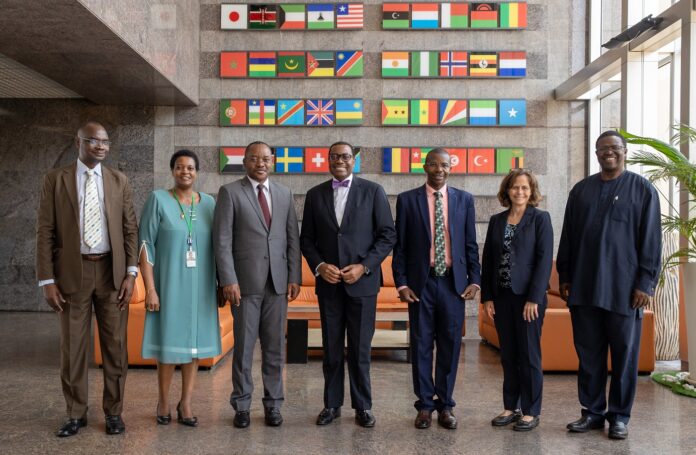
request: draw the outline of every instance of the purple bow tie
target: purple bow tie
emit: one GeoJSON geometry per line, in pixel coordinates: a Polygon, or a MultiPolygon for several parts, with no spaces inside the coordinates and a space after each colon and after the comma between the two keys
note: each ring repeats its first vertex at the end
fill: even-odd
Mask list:
{"type": "Polygon", "coordinates": [[[343,181],[339,181],[334,179],[333,181],[332,179],[332,188],[335,189],[342,187],[348,188],[350,184],[350,180],[347,179],[343,181]]]}

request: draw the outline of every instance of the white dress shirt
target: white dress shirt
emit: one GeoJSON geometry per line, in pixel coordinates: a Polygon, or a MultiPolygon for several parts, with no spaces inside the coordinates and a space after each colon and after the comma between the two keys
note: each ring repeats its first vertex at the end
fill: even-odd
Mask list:
{"type": "MultiPolygon", "coordinates": [[[[270,185],[268,177],[263,184],[263,190],[268,206],[269,212],[272,218],[272,205],[270,191],[270,185]]],[[[248,180],[253,185],[254,193],[258,200],[258,187],[261,183],[253,179],[247,175],[248,180]]]]}
{"type": "Polygon", "coordinates": [[[344,214],[350,188],[352,184],[352,174],[347,177],[343,180],[348,182],[348,187],[341,186],[333,190],[334,201],[335,215],[340,227],[344,214]]]}
{"type": "Polygon", "coordinates": [[[81,244],[81,254],[103,254],[111,251],[104,201],[103,177],[101,164],[97,164],[93,169],[97,185],[101,223],[102,241],[91,249],[84,241],[84,207],[88,167],[78,159],[76,176],[77,180],[77,189],[79,212],[79,224],[81,244]]]}

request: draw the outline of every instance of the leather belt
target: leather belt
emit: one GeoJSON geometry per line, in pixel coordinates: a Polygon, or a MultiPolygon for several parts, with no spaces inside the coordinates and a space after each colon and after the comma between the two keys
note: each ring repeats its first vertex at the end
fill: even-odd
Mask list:
{"type": "Polygon", "coordinates": [[[429,272],[429,276],[434,277],[445,277],[449,276],[451,271],[451,267],[447,267],[443,275],[437,275],[434,267],[430,267],[429,272]]]}
{"type": "Polygon", "coordinates": [[[83,260],[85,260],[95,262],[99,261],[106,258],[110,256],[112,254],[109,252],[105,253],[97,254],[83,254],[81,255],[83,260]]]}

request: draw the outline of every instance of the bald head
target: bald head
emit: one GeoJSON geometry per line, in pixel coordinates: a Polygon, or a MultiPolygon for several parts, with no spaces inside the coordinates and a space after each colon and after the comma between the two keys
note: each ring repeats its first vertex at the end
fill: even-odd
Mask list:
{"type": "Polygon", "coordinates": [[[78,131],[75,140],[79,158],[86,166],[93,168],[98,164],[105,159],[108,154],[110,144],[109,137],[105,129],[100,123],[93,121],[87,121],[78,131]]]}

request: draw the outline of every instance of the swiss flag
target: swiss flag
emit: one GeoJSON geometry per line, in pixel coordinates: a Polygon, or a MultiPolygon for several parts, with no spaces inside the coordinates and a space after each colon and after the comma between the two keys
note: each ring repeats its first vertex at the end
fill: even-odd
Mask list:
{"type": "Polygon", "coordinates": [[[304,154],[305,172],[310,173],[329,173],[328,147],[307,147],[304,154]]]}
{"type": "Polygon", "coordinates": [[[491,174],[495,172],[495,148],[470,148],[468,154],[468,173],[473,174],[491,174]]]}
{"type": "Polygon", "coordinates": [[[450,155],[450,173],[455,174],[463,174],[467,172],[467,148],[446,148],[450,155]]]}

